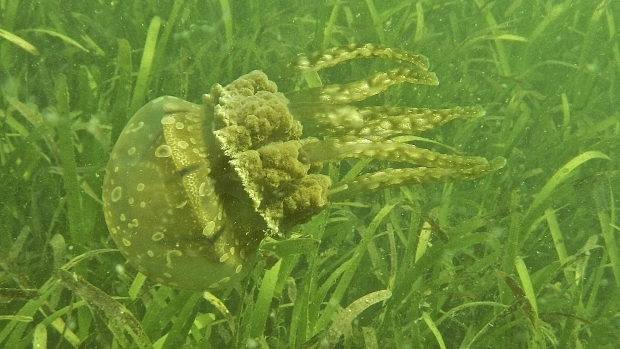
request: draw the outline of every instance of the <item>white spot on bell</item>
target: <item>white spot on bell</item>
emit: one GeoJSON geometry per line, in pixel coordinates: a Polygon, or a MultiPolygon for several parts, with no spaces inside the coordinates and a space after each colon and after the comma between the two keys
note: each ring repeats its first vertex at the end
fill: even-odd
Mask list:
{"type": "Polygon", "coordinates": [[[135,154],[136,150],[136,148],[135,147],[131,147],[128,151],[128,153],[127,151],[128,155],[131,155],[135,154]]]}
{"type": "Polygon", "coordinates": [[[166,116],[161,119],[161,123],[164,125],[169,125],[174,123],[177,121],[171,116],[166,116]]]}
{"type": "Polygon", "coordinates": [[[116,202],[120,200],[122,196],[122,187],[118,186],[112,190],[110,197],[112,202],[116,202]]]}
{"type": "Polygon", "coordinates": [[[144,126],[144,122],[140,121],[136,127],[130,130],[133,132],[135,132],[139,130],[144,126]]]}
{"type": "Polygon", "coordinates": [[[124,238],[122,240],[123,245],[127,247],[131,246],[131,243],[128,239],[124,238]]]}
{"type": "Polygon", "coordinates": [[[189,146],[188,142],[184,141],[178,141],[177,144],[181,149],[185,149],[189,146]]]}
{"type": "Polygon", "coordinates": [[[213,221],[209,221],[205,226],[202,233],[205,236],[209,237],[213,234],[215,226],[215,222],[213,221]]]}
{"type": "Polygon", "coordinates": [[[220,258],[219,261],[223,263],[224,262],[230,258],[228,257],[230,257],[228,253],[224,253],[220,258]]]}
{"type": "Polygon", "coordinates": [[[172,154],[172,150],[171,149],[168,145],[164,144],[156,148],[155,152],[155,156],[158,157],[168,157],[172,154]]]}
{"type": "Polygon", "coordinates": [[[144,183],[139,183],[136,188],[138,192],[139,191],[145,190],[144,189],[145,187],[144,183]]]}
{"type": "Polygon", "coordinates": [[[138,227],[139,225],[138,220],[136,219],[132,219],[131,223],[128,224],[129,229],[130,228],[134,227],[138,227]]]}
{"type": "Polygon", "coordinates": [[[153,234],[151,238],[152,238],[152,240],[156,242],[161,240],[166,236],[161,232],[157,232],[153,234]]]}
{"type": "Polygon", "coordinates": [[[184,254],[181,251],[172,249],[166,252],[166,262],[167,260],[166,266],[169,268],[173,268],[172,263],[172,258],[173,256],[180,257],[184,254]]]}

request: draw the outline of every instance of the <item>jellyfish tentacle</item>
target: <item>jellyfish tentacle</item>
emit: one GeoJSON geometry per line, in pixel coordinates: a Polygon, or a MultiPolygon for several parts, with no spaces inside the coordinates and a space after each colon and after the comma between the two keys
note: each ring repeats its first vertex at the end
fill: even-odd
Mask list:
{"type": "Polygon", "coordinates": [[[384,72],[380,72],[360,80],[346,84],[336,84],[297,91],[287,94],[287,98],[291,101],[291,107],[294,111],[295,104],[315,104],[319,103],[332,104],[346,104],[361,101],[373,96],[379,94],[391,86],[406,82],[408,83],[435,86],[439,83],[435,73],[423,71],[414,71],[407,68],[397,68],[384,72]]]}
{"type": "Polygon", "coordinates": [[[358,130],[349,130],[348,134],[362,136],[376,136],[385,137],[406,134],[412,134],[436,128],[450,121],[457,119],[472,119],[484,116],[486,112],[480,106],[464,107],[457,107],[445,109],[412,108],[404,107],[382,107],[372,107],[362,108],[357,111],[363,119],[363,127],[358,130]]]}
{"type": "Polygon", "coordinates": [[[289,107],[293,112],[297,120],[304,124],[304,135],[314,134],[318,135],[337,134],[354,134],[365,126],[364,116],[360,112],[361,109],[352,105],[305,104],[297,104],[289,107]],[[314,133],[312,127],[320,126],[314,133]]]}
{"type": "Polygon", "coordinates": [[[394,187],[424,183],[438,183],[471,180],[478,178],[502,168],[506,162],[505,158],[499,157],[490,161],[485,165],[462,168],[435,168],[423,167],[400,169],[391,168],[359,176],[351,180],[338,183],[332,186],[327,195],[330,201],[341,200],[355,197],[361,193],[394,187]]]}
{"type": "Polygon", "coordinates": [[[468,168],[488,165],[488,161],[484,158],[480,157],[453,156],[435,152],[409,144],[387,140],[383,140],[378,142],[371,139],[350,137],[341,137],[307,143],[300,148],[301,161],[309,164],[351,158],[363,159],[368,158],[413,164],[415,165],[450,169],[455,168],[468,168]]]}
{"type": "Polygon", "coordinates": [[[429,66],[428,58],[419,54],[415,54],[401,50],[372,44],[364,44],[362,45],[353,44],[345,46],[337,47],[315,52],[311,54],[300,54],[291,59],[280,62],[265,70],[268,75],[274,77],[285,78],[302,75],[319,71],[356,58],[368,58],[372,57],[383,58],[399,62],[405,62],[413,65],[422,70],[427,70],[429,66]]]}
{"type": "MultiPolygon", "coordinates": [[[[369,136],[385,138],[398,135],[409,134],[409,135],[436,128],[450,121],[457,119],[472,119],[484,116],[486,112],[479,106],[446,108],[448,109],[437,109],[385,106],[360,108],[350,105],[333,105],[322,104],[318,105],[295,105],[295,115],[298,120],[306,124],[315,124],[323,126],[316,134],[329,134],[359,136],[369,136]]],[[[304,134],[310,134],[310,129],[304,129],[304,134]]]]}

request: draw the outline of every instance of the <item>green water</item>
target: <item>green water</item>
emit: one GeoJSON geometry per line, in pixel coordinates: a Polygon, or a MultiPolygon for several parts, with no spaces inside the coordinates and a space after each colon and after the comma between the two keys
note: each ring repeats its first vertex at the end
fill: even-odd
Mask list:
{"type": "MultiPolygon", "coordinates": [[[[620,4],[615,1],[325,1],[279,0],[77,1],[0,0],[0,348],[149,348],[379,348],[615,348],[620,341],[620,227],[615,210],[619,195],[620,111],[620,4]],[[347,202],[335,202],[308,224],[292,229],[307,238],[265,248],[265,253],[247,279],[230,291],[214,292],[229,313],[201,294],[178,291],[141,278],[117,250],[106,229],[100,198],[104,171],[112,146],[129,118],[142,105],[158,96],[172,95],[197,103],[214,83],[226,84],[255,69],[266,69],[290,56],[353,43],[375,43],[426,55],[440,86],[398,85],[360,104],[440,108],[481,105],[487,114],[475,120],[457,120],[417,135],[414,145],[447,154],[507,158],[506,167],[475,181],[407,186],[374,192],[347,202]]],[[[402,65],[382,59],[358,59],[320,72],[318,77],[275,79],[281,91],[357,80],[402,65]]],[[[404,164],[349,159],[325,165],[322,172],[337,180],[351,171],[371,172],[404,164]]]]}

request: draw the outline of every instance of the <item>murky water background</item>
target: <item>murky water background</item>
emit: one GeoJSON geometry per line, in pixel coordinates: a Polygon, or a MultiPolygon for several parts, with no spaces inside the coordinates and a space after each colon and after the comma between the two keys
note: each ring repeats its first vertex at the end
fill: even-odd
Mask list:
{"type": "MultiPolygon", "coordinates": [[[[222,347],[332,347],[353,347],[442,348],[611,347],[618,342],[620,263],[617,212],[620,115],[618,80],[620,76],[619,5],[612,1],[538,1],[526,2],[468,1],[316,1],[104,1],[80,2],[0,0],[0,278],[0,342],[2,347],[132,347],[222,347]],[[143,279],[115,249],[105,225],[100,196],[104,171],[112,146],[130,116],[147,101],[168,94],[197,103],[215,82],[225,84],[254,69],[266,69],[289,56],[347,44],[369,42],[427,55],[440,86],[399,85],[361,104],[444,108],[480,104],[487,112],[483,118],[469,121],[458,120],[410,139],[415,145],[445,153],[507,158],[506,168],[472,182],[418,185],[372,193],[352,201],[333,203],[327,211],[293,232],[317,239],[293,242],[290,250],[267,249],[255,270],[235,289],[210,295],[180,292],[143,279]]],[[[292,79],[273,77],[284,92],[311,85],[349,82],[395,66],[382,59],[360,59],[331,68],[317,76],[292,79]]],[[[405,165],[347,160],[325,166],[322,172],[338,179],[353,170],[366,172],[405,165]]]]}

